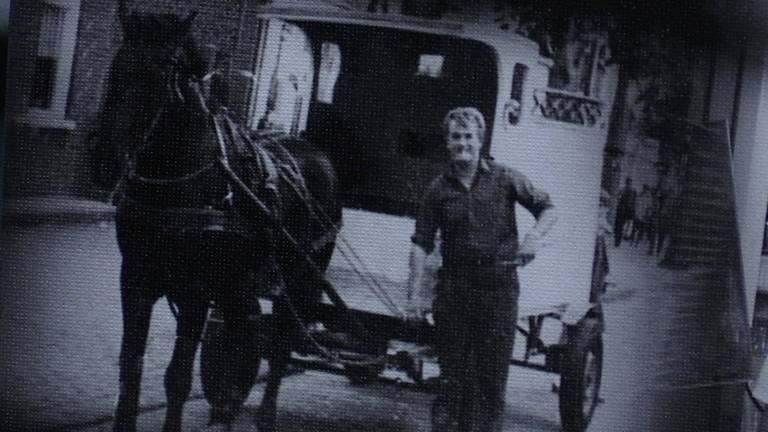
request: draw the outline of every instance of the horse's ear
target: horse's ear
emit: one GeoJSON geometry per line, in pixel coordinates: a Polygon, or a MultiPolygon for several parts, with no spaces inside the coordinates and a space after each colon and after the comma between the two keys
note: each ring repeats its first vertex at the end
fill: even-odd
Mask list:
{"type": "Polygon", "coordinates": [[[129,9],[127,4],[127,0],[118,0],[118,16],[122,27],[124,31],[128,31],[129,9]]]}
{"type": "Polygon", "coordinates": [[[194,20],[198,14],[198,11],[195,10],[190,12],[186,18],[182,21],[182,27],[185,31],[189,31],[194,20]]]}

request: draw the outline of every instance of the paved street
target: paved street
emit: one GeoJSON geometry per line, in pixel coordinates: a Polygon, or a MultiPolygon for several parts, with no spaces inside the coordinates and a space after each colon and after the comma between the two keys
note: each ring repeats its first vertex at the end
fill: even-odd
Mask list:
{"type": "MultiPolygon", "coordinates": [[[[118,347],[121,329],[118,289],[119,256],[114,239],[114,228],[110,223],[98,224],[43,225],[7,228],[2,231],[0,265],[0,328],[3,352],[0,362],[0,390],[3,395],[0,411],[10,428],[107,431],[116,395],[118,347]]],[[[707,331],[700,331],[698,312],[718,313],[718,305],[695,283],[670,291],[669,283],[687,275],[657,268],[653,260],[634,248],[609,249],[613,282],[606,296],[605,362],[601,403],[589,431],[658,431],[653,425],[660,412],[651,394],[675,376],[679,379],[693,348],[681,345],[675,334],[685,332],[691,340],[706,343],[707,331]]],[[[344,378],[310,371],[286,379],[281,396],[279,422],[283,431],[428,431],[429,395],[378,384],[365,387],[351,387],[344,378]]],[[[506,431],[559,432],[558,396],[551,391],[557,376],[513,367],[508,385],[506,431]]],[[[174,322],[165,303],[158,303],[153,319],[143,381],[142,404],[146,409],[139,422],[143,430],[158,430],[163,414],[162,378],[174,335],[174,322]]],[[[186,425],[189,430],[206,430],[207,410],[197,378],[192,393],[197,397],[187,405],[186,425]]],[[[248,416],[259,401],[263,385],[256,386],[247,404],[247,409],[234,430],[254,430],[248,416]]],[[[684,418],[690,413],[674,411],[671,418],[684,418]]],[[[695,369],[688,378],[698,380],[695,369]]]]}
{"type": "MultiPolygon", "coordinates": [[[[121,323],[118,283],[119,258],[112,225],[43,225],[27,228],[4,229],[0,241],[4,252],[0,264],[1,307],[0,326],[2,330],[3,354],[0,362],[3,414],[12,424],[33,425],[44,428],[102,418],[110,414],[115,400],[121,323]]],[[[157,307],[152,326],[146,361],[145,383],[160,383],[174,335],[174,324],[166,307],[157,307]]],[[[157,404],[165,399],[160,385],[146,385],[143,404],[157,404]]]]}

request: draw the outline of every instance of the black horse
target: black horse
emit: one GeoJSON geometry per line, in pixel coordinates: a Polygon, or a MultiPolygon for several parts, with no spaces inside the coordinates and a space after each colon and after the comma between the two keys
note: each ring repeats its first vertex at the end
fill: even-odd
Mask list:
{"type": "MultiPolygon", "coordinates": [[[[334,247],[335,233],[329,226],[340,224],[341,210],[336,199],[336,177],[328,158],[305,140],[287,137],[270,140],[267,146],[246,138],[223,110],[208,106],[199,89],[208,70],[190,32],[193,16],[183,19],[175,16],[128,13],[121,4],[120,15],[124,38],[110,70],[108,92],[100,117],[96,180],[106,187],[116,186],[116,232],[122,256],[121,287],[123,330],[120,358],[120,388],[114,430],[135,431],[143,360],[153,305],[164,295],[176,310],[177,338],[164,381],[168,404],[164,431],[180,431],[183,406],[190,392],[195,352],[212,302],[224,313],[227,332],[233,341],[245,342],[251,336],[247,316],[258,309],[257,295],[273,294],[274,337],[267,350],[270,369],[266,390],[256,420],[261,431],[274,430],[277,394],[294,343],[300,335],[297,316],[312,321],[312,313],[321,296],[321,279],[315,270],[327,268],[334,247]],[[287,157],[299,168],[302,179],[316,206],[312,211],[287,178],[277,174],[287,157]],[[255,195],[268,205],[268,215],[222,169],[221,159],[226,159],[255,195]],[[271,148],[273,155],[288,147],[292,155],[270,159],[258,158],[271,148]],[[286,241],[278,226],[284,227],[297,244],[286,241]],[[325,223],[318,222],[317,213],[325,216],[325,223]]],[[[235,345],[230,349],[234,370],[242,369],[250,357],[235,345]]]]}

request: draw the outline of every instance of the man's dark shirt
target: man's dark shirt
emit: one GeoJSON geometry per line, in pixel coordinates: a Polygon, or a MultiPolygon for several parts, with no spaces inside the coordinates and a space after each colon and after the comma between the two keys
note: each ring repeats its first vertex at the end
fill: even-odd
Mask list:
{"type": "Polygon", "coordinates": [[[441,252],[445,263],[449,266],[474,263],[513,260],[518,249],[518,238],[514,203],[520,203],[537,218],[546,209],[552,206],[548,194],[534,188],[529,180],[522,174],[512,169],[488,160],[481,160],[472,186],[468,191],[450,169],[439,176],[428,187],[416,220],[416,227],[412,241],[429,253],[433,250],[436,231],[440,230],[442,238],[441,252]]]}

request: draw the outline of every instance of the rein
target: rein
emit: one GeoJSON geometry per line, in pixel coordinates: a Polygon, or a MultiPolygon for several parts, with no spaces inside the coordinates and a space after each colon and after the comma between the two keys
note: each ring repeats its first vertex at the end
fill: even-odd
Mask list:
{"type": "Polygon", "coordinates": [[[134,172],[130,178],[143,184],[154,185],[172,185],[191,181],[199,177],[206,172],[218,165],[218,161],[212,161],[199,169],[191,173],[171,178],[150,178],[138,175],[134,172]]]}
{"type": "MultiPolygon", "coordinates": [[[[232,181],[248,198],[272,223],[277,230],[285,239],[287,244],[296,250],[302,257],[310,269],[324,281],[323,272],[312,259],[296,239],[281,223],[273,211],[257,196],[252,191],[230,166],[226,151],[226,146],[217,116],[211,115],[221,151],[219,162],[224,172],[232,181]]],[[[352,366],[382,365],[386,360],[386,354],[373,359],[363,361],[344,359],[341,354],[327,349],[313,336],[298,313],[286,292],[279,299],[284,301],[303,334],[310,342],[320,355],[328,360],[352,366]]],[[[323,290],[335,306],[345,312],[349,312],[348,306],[333,288],[327,282],[323,284],[323,290]]],[[[361,335],[370,336],[369,332],[357,318],[351,317],[352,324],[361,335]]]]}
{"type": "MultiPolygon", "coordinates": [[[[166,112],[171,102],[166,99],[166,103],[159,108],[155,114],[149,126],[142,137],[142,144],[139,149],[126,155],[126,169],[122,177],[146,185],[169,186],[193,181],[215,167],[218,163],[215,159],[202,167],[189,173],[169,178],[156,178],[143,176],[139,175],[136,169],[136,160],[137,156],[147,150],[150,146],[150,141],[156,130],[161,118],[166,112]]],[[[179,85],[178,73],[174,70],[169,76],[167,86],[169,93],[174,95],[183,102],[186,101],[179,85]]],[[[212,115],[210,111],[207,107],[196,83],[193,83],[195,94],[200,98],[199,102],[206,116],[212,115]]],[[[206,74],[199,82],[204,82],[209,80],[214,76],[221,72],[217,69],[206,74]]],[[[177,67],[182,63],[174,54],[169,62],[172,67],[177,67]]],[[[122,178],[115,190],[118,190],[123,182],[122,178]]]]}
{"type": "MultiPolygon", "coordinates": [[[[162,116],[166,114],[172,101],[168,101],[158,109],[144,135],[139,149],[126,155],[127,162],[125,172],[118,186],[123,183],[126,179],[149,185],[177,185],[197,179],[207,172],[218,167],[227,181],[228,191],[227,198],[231,204],[232,188],[240,190],[245,197],[270,223],[286,245],[295,250],[308,267],[322,282],[322,289],[334,305],[343,312],[350,313],[348,306],[323,276],[324,273],[314,261],[307,250],[283,225],[278,211],[257,195],[234,170],[230,164],[227,134],[244,134],[232,125],[232,120],[225,114],[221,115],[210,110],[200,88],[200,83],[214,75],[210,73],[202,79],[190,79],[188,83],[193,95],[192,99],[198,104],[204,116],[208,118],[214,129],[218,146],[214,160],[191,172],[172,178],[154,178],[139,175],[136,171],[136,157],[151,146],[153,138],[162,116]]],[[[286,164],[282,164],[272,159],[273,155],[265,149],[250,144],[249,147],[266,178],[264,186],[276,192],[276,181],[280,179],[286,181],[300,200],[308,207],[311,217],[316,219],[331,232],[338,235],[338,228],[321,208],[314,203],[306,187],[297,163],[289,153],[286,164]]],[[[279,300],[285,303],[304,336],[321,356],[330,361],[355,366],[380,365],[386,363],[387,355],[379,355],[364,360],[350,359],[349,355],[326,348],[317,340],[300,316],[288,295],[284,293],[279,300]]],[[[360,321],[352,315],[350,321],[354,333],[364,340],[371,337],[370,333],[360,321]]],[[[168,90],[185,102],[179,87],[179,75],[174,73],[169,76],[168,90]]],[[[399,312],[396,305],[389,299],[380,299],[393,311],[399,312]]],[[[247,136],[242,137],[252,144],[251,138],[247,136]]],[[[231,207],[237,211],[237,207],[231,207]]]]}
{"type": "MultiPolygon", "coordinates": [[[[215,129],[220,151],[219,162],[224,172],[232,182],[272,223],[275,228],[284,239],[286,244],[295,249],[315,275],[322,281],[322,289],[334,305],[343,312],[349,313],[350,309],[343,300],[323,276],[323,272],[296,238],[288,231],[268,205],[254,193],[231,167],[227,156],[226,145],[220,119],[211,113],[210,117],[215,129]]],[[[386,364],[388,357],[385,353],[365,360],[353,359],[343,353],[328,349],[317,340],[299,314],[287,293],[281,296],[279,300],[284,302],[302,333],[319,355],[329,361],[344,365],[361,367],[382,365],[386,364]]],[[[290,185],[294,192],[307,207],[311,216],[321,223],[324,227],[330,227],[329,232],[337,234],[339,228],[333,224],[328,216],[319,206],[313,205],[314,201],[306,188],[297,163],[293,157],[288,154],[288,166],[281,164],[279,176],[290,185]]],[[[357,317],[350,314],[350,321],[356,333],[361,336],[370,338],[371,334],[357,317]]],[[[397,314],[400,315],[396,305],[389,299],[379,297],[383,303],[397,314]]]]}

